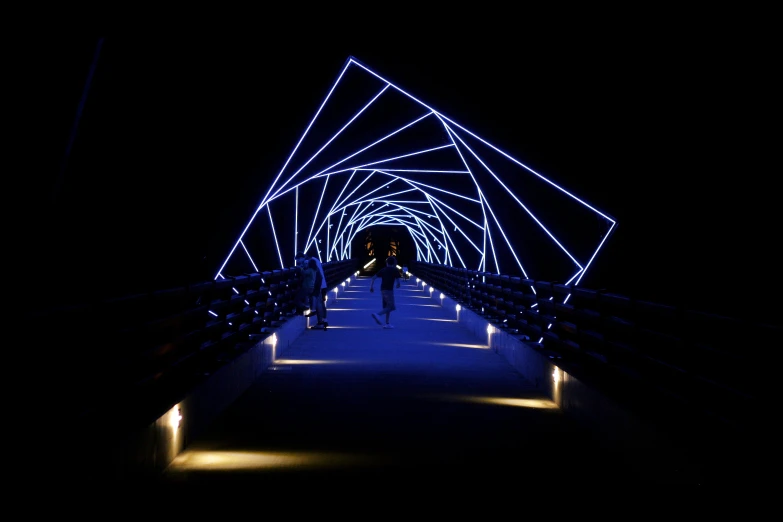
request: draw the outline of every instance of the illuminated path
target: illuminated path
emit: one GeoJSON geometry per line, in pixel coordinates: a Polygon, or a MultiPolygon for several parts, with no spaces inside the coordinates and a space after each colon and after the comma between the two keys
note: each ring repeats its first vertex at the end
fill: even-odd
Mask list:
{"type": "Polygon", "coordinates": [[[509,364],[463,325],[455,323],[455,309],[442,307],[413,279],[396,291],[398,310],[392,314],[393,330],[384,330],[373,321],[369,312],[379,309],[380,293],[369,293],[369,278],[358,278],[329,306],[330,331],[306,330],[287,348],[283,347],[271,368],[176,458],[162,476],[163,486],[198,489],[252,482],[268,493],[308,487],[327,489],[366,485],[377,487],[405,484],[449,483],[455,485],[511,480],[517,484],[541,484],[587,473],[594,484],[698,483],[698,473],[685,467],[679,455],[662,443],[634,450],[622,451],[568,416],[509,364]]]}

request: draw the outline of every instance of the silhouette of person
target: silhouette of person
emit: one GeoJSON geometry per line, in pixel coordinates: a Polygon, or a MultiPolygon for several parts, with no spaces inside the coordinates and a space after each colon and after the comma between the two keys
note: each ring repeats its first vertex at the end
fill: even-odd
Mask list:
{"type": "Polygon", "coordinates": [[[381,278],[381,284],[382,308],[379,312],[371,314],[372,318],[385,329],[391,329],[395,327],[390,323],[390,315],[392,311],[396,310],[394,295],[394,288],[400,288],[401,273],[397,267],[397,262],[395,256],[389,256],[386,261],[386,266],[382,268],[372,277],[370,285],[370,292],[374,292],[374,284],[376,279],[381,278]],[[385,315],[385,324],[383,324],[380,317],[381,315],[385,315]]]}
{"type": "MultiPolygon", "coordinates": [[[[306,254],[300,251],[297,256],[305,259],[306,260],[312,259],[314,260],[321,275],[320,294],[320,298],[322,302],[323,314],[323,319],[326,320],[327,316],[327,309],[326,305],[327,295],[327,283],[326,278],[321,261],[317,256],[312,255],[311,250],[306,254]]],[[[311,311],[307,316],[315,315],[315,311],[311,307],[311,311]]]]}
{"type": "Polygon", "coordinates": [[[314,273],[314,278],[313,285],[310,290],[311,313],[307,316],[313,315],[312,311],[314,308],[314,311],[317,316],[318,322],[311,328],[326,328],[328,324],[327,320],[326,322],[324,300],[322,299],[321,284],[323,279],[322,272],[318,270],[318,265],[315,258],[312,257],[308,259],[307,270],[308,270],[314,273]]]}

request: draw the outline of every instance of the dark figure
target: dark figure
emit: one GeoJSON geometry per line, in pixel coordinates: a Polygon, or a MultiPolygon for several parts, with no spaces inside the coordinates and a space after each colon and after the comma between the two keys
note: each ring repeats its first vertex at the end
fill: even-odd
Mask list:
{"type": "MultiPolygon", "coordinates": [[[[322,302],[323,312],[323,319],[326,320],[327,316],[327,309],[326,305],[327,297],[327,284],[325,275],[322,264],[319,258],[310,252],[306,254],[303,252],[299,252],[296,258],[303,258],[307,263],[311,258],[315,261],[317,268],[321,275],[320,294],[320,298],[322,302]]],[[[312,308],[311,311],[307,316],[315,315],[315,311],[312,308]]]]}
{"type": "Polygon", "coordinates": [[[316,282],[316,278],[319,274],[317,269],[309,267],[306,259],[302,257],[298,257],[296,261],[296,270],[300,280],[300,285],[295,298],[298,313],[307,311],[315,313],[315,309],[311,306],[312,296],[316,282]]]}
{"type": "Polygon", "coordinates": [[[382,310],[377,313],[372,313],[371,316],[379,325],[383,324],[379,316],[385,314],[385,324],[382,326],[386,329],[390,329],[395,327],[390,323],[390,315],[392,311],[396,310],[394,295],[394,287],[400,288],[400,281],[401,275],[397,265],[396,259],[393,255],[386,259],[386,266],[382,268],[372,277],[370,285],[370,292],[374,292],[374,283],[377,278],[381,279],[382,310]]]}
{"type": "Polygon", "coordinates": [[[308,316],[313,314],[313,308],[319,322],[312,328],[321,328],[325,329],[329,326],[325,316],[325,309],[324,302],[322,298],[321,287],[321,283],[323,279],[322,272],[319,271],[316,259],[311,257],[308,261],[307,268],[315,274],[314,283],[310,291],[310,302],[311,312],[308,316]]]}

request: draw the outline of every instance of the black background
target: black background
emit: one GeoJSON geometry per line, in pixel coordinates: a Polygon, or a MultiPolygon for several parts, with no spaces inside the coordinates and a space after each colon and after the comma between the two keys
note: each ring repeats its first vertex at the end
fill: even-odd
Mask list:
{"type": "Polygon", "coordinates": [[[443,29],[312,34],[304,30],[256,37],[94,37],[42,40],[18,50],[29,74],[15,77],[32,97],[25,105],[33,150],[12,176],[23,185],[10,196],[20,204],[10,226],[25,231],[20,255],[11,259],[13,273],[41,275],[50,302],[171,287],[212,278],[350,55],[441,112],[618,220],[618,228],[581,284],[639,298],[735,316],[751,316],[778,323],[776,311],[760,304],[779,294],[776,250],[780,223],[777,200],[778,159],[772,160],[772,87],[773,69],[765,31],[748,31],[741,37],[721,26],[712,30],[670,23],[590,31],[534,32],[522,22],[509,29],[472,34],[443,29]],[[95,75],[89,73],[100,41],[95,75]],[[78,108],[88,85],[83,111],[78,108]]]}

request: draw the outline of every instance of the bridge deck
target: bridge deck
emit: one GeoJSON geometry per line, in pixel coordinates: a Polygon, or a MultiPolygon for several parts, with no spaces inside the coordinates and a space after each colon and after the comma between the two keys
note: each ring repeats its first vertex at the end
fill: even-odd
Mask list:
{"type": "Polygon", "coordinates": [[[324,488],[366,484],[426,484],[435,481],[462,484],[511,480],[515,485],[561,483],[564,478],[584,484],[699,484],[699,474],[668,445],[643,448],[614,447],[558,408],[554,402],[464,326],[455,321],[455,311],[442,308],[415,280],[404,282],[396,292],[397,308],[390,319],[397,328],[386,330],[374,322],[369,313],[380,308],[380,292],[369,293],[369,278],[360,277],[336,294],[329,293],[329,331],[305,330],[290,346],[280,347],[273,365],[255,383],[173,461],[156,486],[189,488],[248,483],[283,489],[294,484],[324,488]]]}

